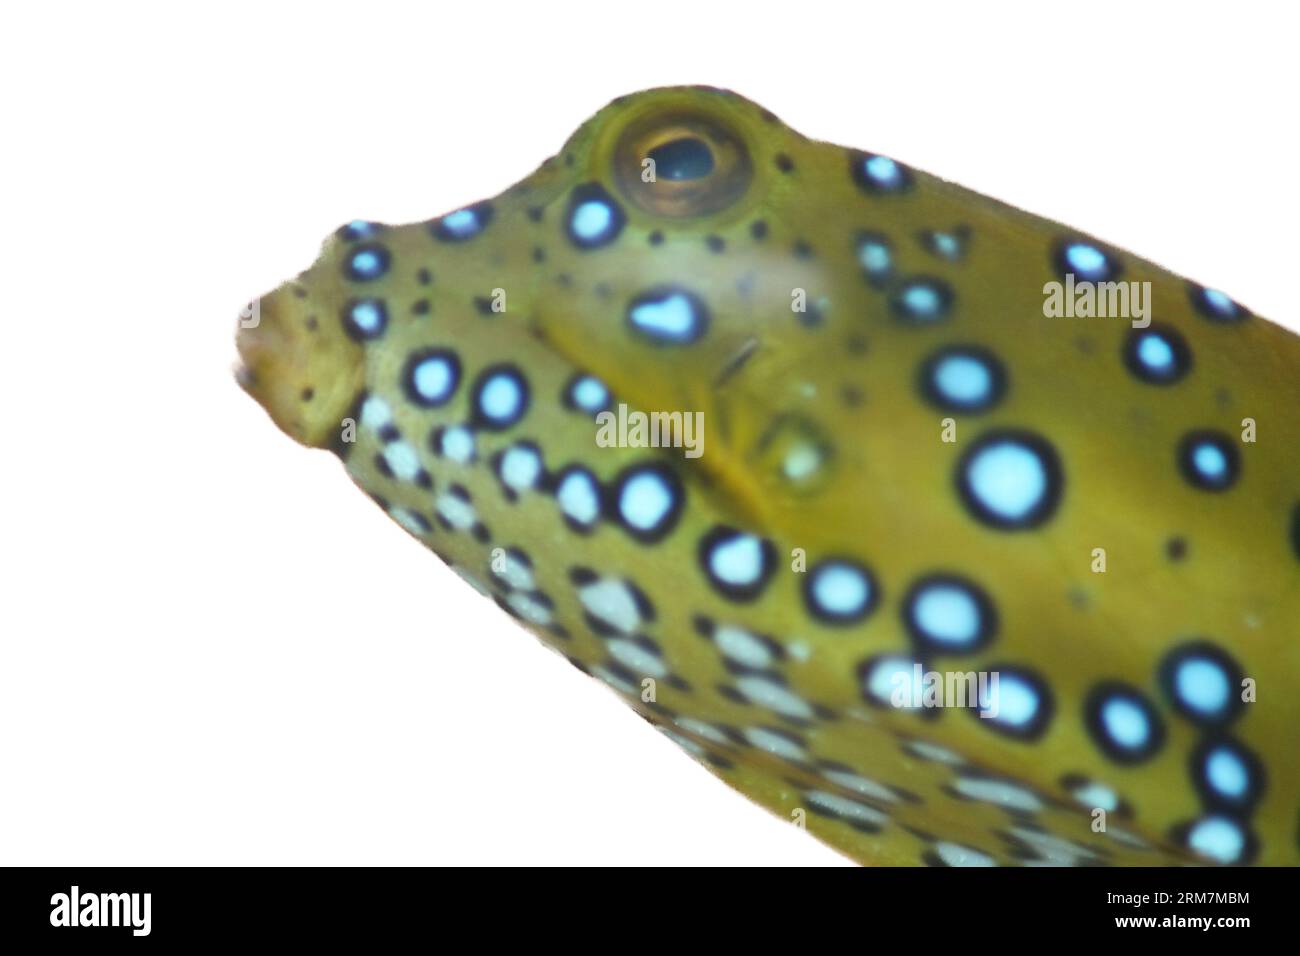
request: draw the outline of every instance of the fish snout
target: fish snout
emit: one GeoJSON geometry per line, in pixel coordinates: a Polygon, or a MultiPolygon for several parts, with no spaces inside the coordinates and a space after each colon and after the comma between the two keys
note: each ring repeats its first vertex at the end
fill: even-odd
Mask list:
{"type": "Polygon", "coordinates": [[[315,447],[332,447],[344,425],[344,420],[362,383],[362,348],[348,337],[339,321],[339,307],[313,296],[307,287],[293,281],[247,304],[239,313],[236,343],[241,362],[235,374],[239,385],[265,409],[277,426],[300,443],[315,447]]]}

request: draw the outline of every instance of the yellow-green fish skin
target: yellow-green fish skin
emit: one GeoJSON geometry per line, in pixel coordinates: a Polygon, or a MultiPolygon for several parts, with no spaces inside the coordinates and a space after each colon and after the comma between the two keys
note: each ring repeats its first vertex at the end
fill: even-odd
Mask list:
{"type": "Polygon", "coordinates": [[[603,679],[728,783],[858,860],[876,864],[1095,863],[1300,863],[1300,773],[1294,762],[1300,681],[1300,339],[1226,298],[1112,246],[880,156],[806,139],[739,95],[692,86],[620,97],[581,127],[556,157],[498,197],[431,221],[393,228],[360,222],[339,230],[309,270],[259,301],[255,326],[240,329],[241,382],[292,438],[339,453],[356,482],[400,523],[576,664],[603,679]],[[1005,706],[1002,722],[953,708],[902,709],[880,699],[890,677],[912,659],[935,671],[998,673],[1005,706]],[[1135,328],[1126,317],[1047,317],[1044,304],[1067,271],[1084,280],[1150,283],[1150,328],[1135,328]],[[602,445],[593,410],[703,413],[703,451],[602,445]]]}

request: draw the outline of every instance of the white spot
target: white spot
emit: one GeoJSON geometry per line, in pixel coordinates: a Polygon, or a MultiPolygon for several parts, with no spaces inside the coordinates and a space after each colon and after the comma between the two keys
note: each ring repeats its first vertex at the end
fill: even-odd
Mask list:
{"type": "Polygon", "coordinates": [[[773,655],[767,644],[745,629],[730,625],[719,625],[714,630],[712,636],[715,645],[724,656],[742,665],[758,669],[766,668],[772,663],[773,655]]]}
{"type": "Polygon", "coordinates": [[[743,732],[744,736],[753,746],[786,760],[796,762],[804,762],[807,757],[805,750],[797,743],[782,735],[764,728],[746,728],[743,732]]]}
{"type": "Polygon", "coordinates": [[[622,639],[606,640],[607,649],[612,656],[631,671],[639,675],[659,679],[667,676],[669,672],[661,657],[646,649],[635,641],[622,639]]]}
{"type": "Polygon", "coordinates": [[[626,634],[634,633],[642,622],[640,610],[632,590],[623,582],[613,579],[603,579],[581,587],[578,592],[580,602],[589,614],[616,630],[626,634]]]}
{"type": "Polygon", "coordinates": [[[524,591],[514,591],[506,599],[507,604],[523,619],[535,625],[544,627],[550,625],[554,619],[550,608],[524,591]]]}
{"type": "Polygon", "coordinates": [[[732,743],[723,731],[712,725],[693,718],[683,716],[674,718],[674,723],[683,731],[717,744],[724,745],[732,743]]]}
{"type": "Polygon", "coordinates": [[[811,804],[841,818],[878,827],[888,822],[888,815],[874,808],[839,795],[823,791],[810,791],[805,794],[806,800],[811,804]]]}
{"type": "Polygon", "coordinates": [[[899,799],[893,790],[884,785],[850,771],[833,769],[822,771],[822,775],[829,780],[864,797],[884,802],[895,802],[899,799]]]}
{"type": "Polygon", "coordinates": [[[1034,812],[1041,810],[1044,806],[1037,796],[1031,791],[1004,781],[982,778],[964,777],[958,779],[954,789],[964,796],[974,799],[996,804],[1007,809],[1034,812]]]}
{"type": "Polygon", "coordinates": [[[1220,863],[1228,864],[1236,862],[1241,856],[1246,844],[1245,836],[1240,826],[1234,821],[1226,817],[1218,816],[1210,816],[1202,819],[1192,826],[1188,833],[1187,842],[1190,848],[1208,858],[1220,863]]]}
{"type": "Polygon", "coordinates": [[[473,432],[460,424],[448,428],[442,433],[440,446],[442,454],[453,462],[460,464],[467,464],[473,460],[475,452],[475,440],[473,432]]]}
{"type": "Polygon", "coordinates": [[[935,851],[938,857],[947,865],[951,867],[992,867],[997,866],[996,861],[991,857],[979,851],[950,842],[940,842],[935,845],[935,851]]]}
{"type": "Polygon", "coordinates": [[[511,587],[525,591],[534,589],[536,585],[534,576],[530,566],[508,551],[503,554],[500,571],[493,567],[493,573],[511,587]]]}
{"type": "Polygon", "coordinates": [[[542,460],[537,451],[530,446],[522,445],[514,445],[504,453],[500,462],[500,473],[502,481],[509,487],[517,491],[521,491],[534,488],[542,472],[542,460]]]}
{"type": "Polygon", "coordinates": [[[455,495],[449,494],[443,494],[436,499],[436,510],[448,524],[457,530],[467,530],[474,527],[477,522],[477,516],[472,504],[455,495]]]}
{"type": "Polygon", "coordinates": [[[390,425],[393,421],[390,407],[387,402],[377,396],[370,396],[364,401],[361,411],[361,423],[371,429],[378,430],[390,425]]]}
{"type": "Polygon", "coordinates": [[[588,526],[596,521],[600,513],[599,489],[590,475],[584,471],[574,470],[565,476],[556,491],[556,498],[563,513],[578,524],[588,526]]]}
{"type": "Polygon", "coordinates": [[[748,675],[737,679],[736,684],[740,692],[754,704],[765,707],[785,716],[803,720],[810,720],[814,715],[813,709],[803,698],[781,685],[763,677],[748,675]]]}
{"type": "Polygon", "coordinates": [[[421,467],[418,453],[414,447],[405,441],[395,441],[387,444],[383,450],[384,459],[396,478],[400,480],[411,481],[421,472],[421,467]]]}

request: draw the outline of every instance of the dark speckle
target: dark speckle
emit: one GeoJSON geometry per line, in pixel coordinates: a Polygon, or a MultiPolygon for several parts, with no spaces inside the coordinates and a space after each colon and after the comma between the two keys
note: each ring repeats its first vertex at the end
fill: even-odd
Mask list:
{"type": "Polygon", "coordinates": [[[756,240],[762,240],[768,235],[768,228],[767,223],[763,220],[755,220],[750,227],[750,235],[756,240]]]}
{"type": "Polygon", "coordinates": [[[494,314],[492,306],[492,301],[489,297],[478,296],[473,299],[473,303],[478,312],[482,315],[486,316],[490,316],[494,314]]]}
{"type": "Polygon", "coordinates": [[[710,251],[716,253],[721,253],[725,248],[725,242],[721,237],[714,235],[706,236],[705,242],[710,251]]]}
{"type": "Polygon", "coordinates": [[[575,161],[572,154],[567,154],[564,158],[564,165],[567,167],[572,167],[575,161]]]}
{"type": "Polygon", "coordinates": [[[661,231],[655,230],[649,234],[648,239],[650,245],[660,245],[663,241],[664,237],[661,231]]]}
{"type": "Polygon", "coordinates": [[[417,281],[422,285],[427,285],[431,283],[433,278],[429,269],[425,268],[420,268],[417,273],[417,281]]]}
{"type": "Polygon", "coordinates": [[[317,317],[313,315],[308,317],[305,324],[308,331],[315,332],[319,327],[319,322],[317,317]]]}
{"type": "Polygon", "coordinates": [[[766,109],[760,109],[760,116],[766,123],[775,123],[779,122],[779,118],[772,112],[766,109]]]}
{"type": "Polygon", "coordinates": [[[303,402],[308,402],[312,400],[314,396],[314,390],[309,387],[302,389],[300,397],[303,402]]]}
{"type": "Polygon", "coordinates": [[[845,384],[841,389],[840,395],[843,402],[847,407],[859,407],[865,402],[865,396],[861,389],[854,385],[850,384],[845,384]]]}
{"type": "Polygon", "coordinates": [[[790,173],[794,168],[793,160],[787,154],[781,153],[776,155],[775,160],[775,164],[782,173],[790,173]]]}
{"type": "Polygon", "coordinates": [[[863,355],[867,353],[869,349],[869,344],[867,339],[861,335],[855,334],[849,336],[845,342],[845,347],[849,354],[857,356],[863,355]]]}
{"type": "Polygon", "coordinates": [[[795,241],[792,247],[793,254],[799,258],[811,258],[814,254],[811,246],[804,240],[800,239],[795,241]]]}
{"type": "Polygon", "coordinates": [[[429,313],[430,309],[430,304],[428,299],[420,299],[413,304],[411,310],[412,314],[417,315],[425,315],[429,313]]]}
{"type": "Polygon", "coordinates": [[[530,220],[536,223],[542,221],[544,211],[543,207],[538,206],[528,207],[527,214],[530,220]]]}
{"type": "Polygon", "coordinates": [[[546,259],[546,254],[544,249],[540,247],[535,247],[532,252],[532,258],[535,263],[543,263],[546,259]]]}
{"type": "Polygon", "coordinates": [[[1167,557],[1172,561],[1181,561],[1187,555],[1187,542],[1182,536],[1173,536],[1166,543],[1165,550],[1167,557]]]}

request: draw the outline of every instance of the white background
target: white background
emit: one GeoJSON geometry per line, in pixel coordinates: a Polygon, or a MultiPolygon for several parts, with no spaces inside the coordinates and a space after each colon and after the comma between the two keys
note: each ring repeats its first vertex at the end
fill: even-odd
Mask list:
{"type": "Polygon", "coordinates": [[[687,82],[733,87],[815,138],[871,149],[1088,231],[1236,296],[1258,313],[1297,324],[1296,26],[1285,5],[1088,3],[930,7],[917,3],[633,3],[274,4],[224,1],[198,13],[181,4],[7,5],[0,31],[3,326],[3,494],[0,498],[0,864],[475,863],[837,863],[840,857],[729,791],[598,686],[542,647],[376,511],[331,457],[294,446],[232,382],[232,331],[239,306],[309,264],[327,232],[351,218],[417,221],[498,192],[528,173],[610,97],[646,87],[687,82]]]}

